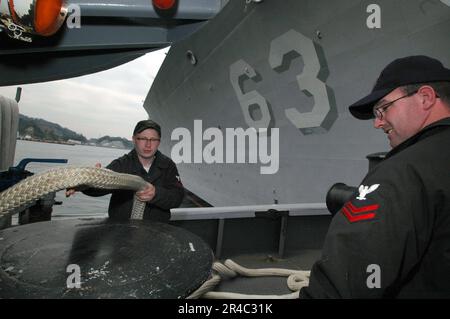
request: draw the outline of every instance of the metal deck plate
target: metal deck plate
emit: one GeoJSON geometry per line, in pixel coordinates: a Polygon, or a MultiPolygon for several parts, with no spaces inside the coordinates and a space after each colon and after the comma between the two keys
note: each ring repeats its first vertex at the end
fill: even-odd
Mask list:
{"type": "Polygon", "coordinates": [[[37,223],[7,229],[0,232],[0,298],[184,298],[201,285],[210,275],[213,258],[212,250],[199,237],[180,228],[160,223],[140,221],[132,221],[124,223],[113,222],[107,219],[72,219],[37,223]],[[81,285],[76,287],[78,272],[81,285]]]}

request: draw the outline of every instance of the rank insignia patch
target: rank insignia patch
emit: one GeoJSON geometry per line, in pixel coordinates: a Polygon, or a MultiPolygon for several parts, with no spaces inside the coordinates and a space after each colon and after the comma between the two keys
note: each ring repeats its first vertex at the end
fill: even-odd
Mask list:
{"type": "Polygon", "coordinates": [[[380,205],[376,204],[366,205],[365,206],[357,207],[350,201],[344,205],[344,206],[341,211],[348,220],[351,223],[359,221],[366,220],[374,219],[376,215],[376,212],[380,205]]]}

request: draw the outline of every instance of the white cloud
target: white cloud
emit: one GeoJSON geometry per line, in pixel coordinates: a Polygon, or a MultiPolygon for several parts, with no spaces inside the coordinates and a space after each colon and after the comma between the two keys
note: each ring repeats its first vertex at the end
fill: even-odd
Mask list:
{"type": "MultiPolygon", "coordinates": [[[[164,59],[168,48],[149,53],[142,57],[125,64],[109,70],[85,76],[64,80],[25,85],[19,85],[23,88],[19,109],[21,113],[28,116],[41,118],[53,122],[82,134],[89,138],[98,137],[106,135],[131,138],[132,131],[137,121],[149,117],[143,107],[143,102],[164,59]]],[[[0,87],[0,94],[14,99],[17,86],[0,87]]]]}

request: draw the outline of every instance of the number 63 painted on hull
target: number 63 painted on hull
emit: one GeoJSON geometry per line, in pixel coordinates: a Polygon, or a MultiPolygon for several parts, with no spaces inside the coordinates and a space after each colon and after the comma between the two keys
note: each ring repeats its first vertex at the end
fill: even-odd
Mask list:
{"type": "MultiPolygon", "coordinates": [[[[304,134],[321,133],[328,130],[332,125],[337,117],[334,94],[330,87],[325,84],[326,75],[323,70],[327,64],[323,55],[319,55],[320,47],[311,40],[295,30],[292,29],[271,41],[269,56],[269,64],[273,70],[279,69],[285,61],[287,54],[294,51],[302,56],[304,63],[303,71],[297,77],[298,88],[305,94],[314,98],[314,104],[312,110],[308,112],[300,112],[295,108],[287,108],[284,112],[288,120],[304,134]]],[[[238,78],[244,75],[254,80],[257,76],[256,70],[241,58],[230,66],[230,81],[234,89],[243,112],[245,122],[249,127],[260,128],[269,128],[273,119],[267,101],[260,93],[255,90],[244,93],[238,78]],[[261,115],[259,119],[252,117],[252,107],[258,105],[261,115]]]]}

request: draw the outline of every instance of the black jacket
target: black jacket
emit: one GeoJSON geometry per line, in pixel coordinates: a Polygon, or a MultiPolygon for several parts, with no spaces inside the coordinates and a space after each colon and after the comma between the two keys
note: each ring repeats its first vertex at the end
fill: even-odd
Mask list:
{"type": "Polygon", "coordinates": [[[368,173],[359,189],[359,194],[355,194],[334,217],[326,237],[321,259],[312,268],[309,287],[303,288],[300,293],[300,298],[419,298],[450,297],[450,118],[446,118],[430,125],[389,152],[384,160],[368,173]]]}
{"type": "MultiPolygon", "coordinates": [[[[184,194],[184,189],[179,176],[175,163],[169,158],[157,151],[156,156],[148,173],[144,169],[138,159],[136,151],[132,150],[131,152],[111,162],[106,168],[116,172],[136,175],[140,176],[147,181],[155,186],[156,194],[153,200],[147,203],[143,218],[150,220],[165,222],[170,219],[170,209],[179,207],[182,201],[184,194]]],[[[116,220],[125,220],[130,219],[133,201],[134,192],[126,190],[117,190],[111,191],[105,190],[89,189],[82,192],[91,196],[101,196],[112,192],[108,212],[110,218],[116,220]]]]}

